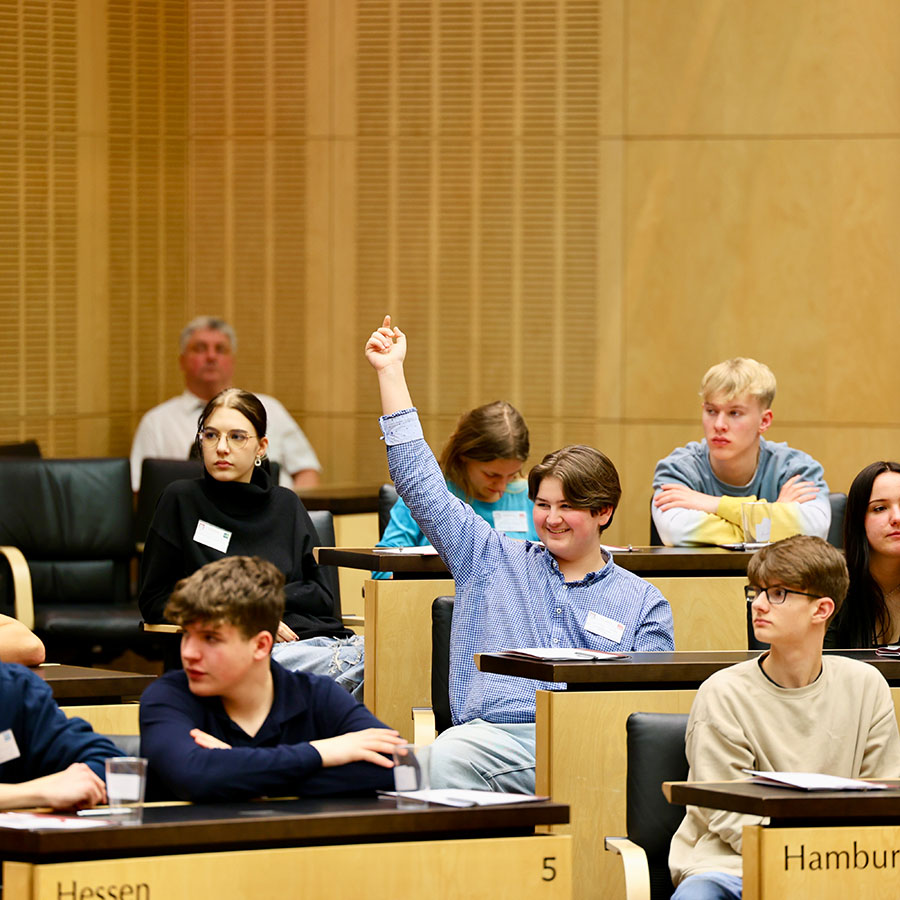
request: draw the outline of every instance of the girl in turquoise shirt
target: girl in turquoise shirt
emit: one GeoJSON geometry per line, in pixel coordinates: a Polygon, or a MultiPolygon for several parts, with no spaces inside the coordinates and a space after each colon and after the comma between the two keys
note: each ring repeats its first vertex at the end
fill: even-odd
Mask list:
{"type": "MultiPolygon", "coordinates": [[[[521,470],[529,452],[529,436],[527,427],[520,413],[506,401],[496,401],[464,413],[445,446],[439,459],[449,490],[472,507],[474,511],[495,528],[513,537],[537,541],[532,514],[532,502],[528,499],[527,482],[521,479],[521,470]]],[[[400,498],[392,508],[390,521],[377,547],[402,547],[427,546],[428,542],[416,523],[405,503],[400,498]]],[[[374,578],[388,578],[391,573],[373,573],[374,578]]]]}

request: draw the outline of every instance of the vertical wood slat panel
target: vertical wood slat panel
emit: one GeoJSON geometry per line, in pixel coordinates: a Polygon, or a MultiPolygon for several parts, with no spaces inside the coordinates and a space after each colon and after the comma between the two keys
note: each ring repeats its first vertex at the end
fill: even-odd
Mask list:
{"type": "MultiPolygon", "coordinates": [[[[387,305],[416,339],[407,369],[413,389],[431,427],[453,419],[465,408],[503,396],[521,405],[537,434],[547,437],[564,417],[591,419],[598,414],[596,383],[584,375],[585,361],[593,356],[599,324],[597,250],[599,213],[601,4],[552,0],[537,2],[450,0],[441,3],[360,1],[357,5],[358,27],[358,315],[373,324],[387,305]],[[368,308],[366,297],[379,297],[378,308],[368,308]]],[[[374,396],[364,392],[369,373],[361,370],[360,397],[374,396]]]]}
{"type": "Polygon", "coordinates": [[[76,8],[74,0],[51,4],[0,3],[0,82],[2,86],[0,125],[0,271],[0,411],[0,441],[35,437],[47,453],[72,454],[76,451],[76,385],[77,276],[76,187],[77,181],[76,112],[77,67],[76,8]]]}
{"type": "Polygon", "coordinates": [[[186,314],[186,131],[187,125],[186,0],[164,0],[146,5],[129,0],[108,0],[106,7],[107,26],[109,282],[108,406],[112,424],[109,453],[126,456],[140,413],[182,389],[175,362],[177,338],[186,314]]]}
{"type": "Polygon", "coordinates": [[[233,321],[241,348],[237,358],[236,383],[248,389],[273,393],[300,418],[308,399],[303,371],[296,363],[302,358],[306,303],[305,288],[305,90],[306,4],[292,0],[257,0],[221,3],[216,0],[198,0],[190,5],[190,110],[189,169],[190,173],[189,306],[192,314],[219,313],[233,321]]]}

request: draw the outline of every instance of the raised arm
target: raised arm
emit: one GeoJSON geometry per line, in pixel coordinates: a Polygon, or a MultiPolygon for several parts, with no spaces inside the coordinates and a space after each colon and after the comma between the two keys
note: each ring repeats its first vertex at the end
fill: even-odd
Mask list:
{"type": "Polygon", "coordinates": [[[499,545],[508,538],[496,531],[469,506],[450,492],[438,463],[423,437],[421,426],[406,384],[403,367],[407,347],[406,338],[398,328],[392,327],[390,317],[386,316],[382,325],[368,339],[365,350],[366,356],[378,375],[384,413],[381,422],[387,447],[390,472],[398,493],[407,505],[416,523],[450,569],[458,587],[477,569],[482,571],[498,558],[499,545]]]}
{"type": "Polygon", "coordinates": [[[387,415],[412,407],[413,405],[406,381],[403,367],[407,346],[406,336],[396,327],[391,327],[391,317],[386,315],[381,327],[374,331],[366,343],[365,352],[366,358],[377,372],[382,403],[382,414],[387,415]]]}

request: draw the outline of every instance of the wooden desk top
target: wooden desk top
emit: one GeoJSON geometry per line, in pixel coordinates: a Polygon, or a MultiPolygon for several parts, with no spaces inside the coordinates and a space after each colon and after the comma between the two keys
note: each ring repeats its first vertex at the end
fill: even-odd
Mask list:
{"type": "Polygon", "coordinates": [[[307,510],[327,510],[336,515],[378,512],[379,485],[338,485],[336,486],[321,486],[314,488],[305,488],[296,492],[307,510]]]}
{"type": "MultiPolygon", "coordinates": [[[[614,561],[620,566],[643,576],[743,576],[752,553],[747,551],[732,551],[716,547],[681,548],[663,547],[641,547],[630,550],[613,552],[614,561]]],[[[330,548],[322,547],[317,550],[319,562],[324,565],[332,565],[376,571],[413,572],[424,574],[447,573],[447,568],[437,555],[405,554],[390,553],[378,548],[330,548]]]]}
{"type": "Polygon", "coordinates": [[[349,568],[376,571],[414,573],[425,575],[445,576],[449,574],[447,567],[437,554],[401,554],[386,552],[380,548],[338,548],[320,547],[313,550],[320,565],[333,565],[349,568]]]}
{"type": "Polygon", "coordinates": [[[727,810],[754,815],[771,817],[773,823],[788,820],[815,820],[827,825],[826,820],[892,819],[900,821],[900,781],[884,780],[892,788],[882,791],[816,791],[810,792],[762,785],[744,781],[714,783],[710,782],[665,782],[662,789],[670,803],[681,805],[689,804],[709,808],[727,810]]]}
{"type": "Polygon", "coordinates": [[[51,686],[55,700],[71,703],[77,699],[88,703],[111,702],[122,702],[123,698],[139,696],[154,680],[156,676],[146,674],[67,665],[43,665],[33,670],[51,686]]]}
{"type": "Polygon", "coordinates": [[[260,801],[209,805],[162,805],[145,807],[143,825],[116,825],[82,830],[54,830],[28,831],[0,828],[0,858],[44,863],[69,859],[187,853],[340,843],[438,839],[487,836],[511,836],[533,833],[536,825],[565,824],[569,821],[569,806],[549,801],[489,807],[461,808],[430,806],[398,811],[395,799],[344,798],[260,801]]]}
{"type": "MultiPolygon", "coordinates": [[[[627,659],[602,661],[556,662],[532,661],[496,653],[480,653],[475,656],[477,666],[481,671],[546,681],[567,683],[569,690],[646,690],[695,688],[717,670],[758,656],[761,651],[713,651],[675,652],[631,652],[627,659]]],[[[868,650],[826,651],[826,655],[835,654],[859,659],[878,668],[891,686],[900,686],[900,660],[881,657],[868,650]]]]}

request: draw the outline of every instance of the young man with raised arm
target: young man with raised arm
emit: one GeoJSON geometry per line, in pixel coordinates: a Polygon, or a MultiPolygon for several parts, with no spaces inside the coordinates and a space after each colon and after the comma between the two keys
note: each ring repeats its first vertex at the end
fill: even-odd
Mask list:
{"type": "Polygon", "coordinates": [[[383,410],[382,423],[391,477],[417,523],[452,572],[456,591],[450,645],[450,703],[454,726],[439,736],[430,749],[431,786],[533,792],[535,781],[535,689],[561,689],[563,685],[481,673],[474,667],[474,652],[529,647],[565,648],[580,647],[609,651],[673,650],[673,627],[670,606],[656,588],[615,564],[601,543],[601,534],[610,522],[621,493],[616,469],[607,457],[593,448],[575,444],[550,454],[528,474],[535,529],[542,543],[514,539],[496,530],[448,490],[442,471],[426,442],[405,381],[406,337],[386,319],[367,341],[366,356],[378,375],[383,410]]]}
{"type": "Polygon", "coordinates": [[[167,672],[143,692],[140,711],[142,754],[148,759],[154,787],[182,799],[197,801],[248,799],[268,795],[332,795],[366,793],[393,787],[391,751],[404,741],[330,678],[288,671],[269,657],[284,607],[284,575],[272,564],[258,557],[234,556],[210,562],[177,584],[165,610],[166,620],[182,626],[181,655],[184,670],[167,672]]]}
{"type": "Polygon", "coordinates": [[[674,546],[733,543],[743,541],[742,504],[749,501],[768,501],[772,541],[800,533],[827,537],[831,518],[830,503],[822,466],[810,456],[783,443],[767,441],[763,436],[772,423],[776,380],[769,367],[752,359],[736,357],[709,368],[701,383],[703,440],[678,448],[657,463],[653,481],[654,497],[650,513],[663,544],[674,546]]]}
{"type": "MultiPolygon", "coordinates": [[[[771,645],[764,655],[715,673],[700,686],[691,710],[685,739],[691,781],[725,781],[743,778],[743,769],[812,772],[855,778],[896,778],[900,773],[900,740],[890,689],[878,670],[863,662],[831,654],[823,658],[822,647],[827,624],[843,602],[850,581],[842,554],[819,537],[794,536],[763,548],[750,559],[747,595],[752,599],[752,622],[756,638],[771,645]]],[[[671,843],[669,865],[676,890],[672,900],[740,900],[742,887],[742,827],[764,820],[738,813],[690,806],[671,843]]]]}

